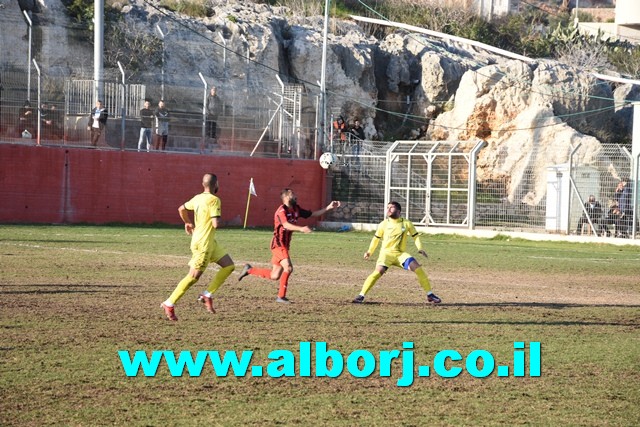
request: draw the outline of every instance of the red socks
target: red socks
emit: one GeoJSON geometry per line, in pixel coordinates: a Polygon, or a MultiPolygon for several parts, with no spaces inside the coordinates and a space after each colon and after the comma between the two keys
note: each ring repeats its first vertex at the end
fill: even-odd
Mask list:
{"type": "Polygon", "coordinates": [[[251,275],[260,277],[266,279],[271,279],[271,270],[269,269],[252,267],[252,268],[247,271],[251,275]]]}
{"type": "MultiPolygon", "coordinates": [[[[288,281],[290,273],[285,271],[280,275],[280,282],[279,286],[278,297],[282,298],[286,296],[288,281]]],[[[271,270],[269,269],[253,267],[247,271],[250,275],[260,277],[266,279],[271,279],[271,270]]]]}
{"type": "Polygon", "coordinates": [[[290,275],[290,273],[285,271],[286,272],[283,272],[280,278],[280,283],[279,288],[278,297],[283,298],[286,296],[287,289],[288,283],[288,279],[290,275]]]}

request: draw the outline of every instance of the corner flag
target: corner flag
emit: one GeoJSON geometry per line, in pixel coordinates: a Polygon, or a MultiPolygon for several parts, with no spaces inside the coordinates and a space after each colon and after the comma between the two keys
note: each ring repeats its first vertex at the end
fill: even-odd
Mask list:
{"type": "Polygon", "coordinates": [[[248,196],[244,222],[244,224],[243,228],[246,228],[247,221],[249,208],[250,200],[250,199],[252,195],[257,197],[257,195],[253,181],[252,177],[250,180],[248,196]]]}
{"type": "Polygon", "coordinates": [[[257,195],[253,181],[253,179],[251,178],[249,186],[249,194],[257,197],[257,195]]]}

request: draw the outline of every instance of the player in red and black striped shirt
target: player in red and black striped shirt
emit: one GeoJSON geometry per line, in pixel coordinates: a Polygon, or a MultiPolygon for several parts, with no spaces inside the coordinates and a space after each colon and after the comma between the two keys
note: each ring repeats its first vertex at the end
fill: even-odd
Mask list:
{"type": "Polygon", "coordinates": [[[288,303],[286,296],[288,280],[293,271],[293,267],[289,252],[292,235],[294,231],[309,233],[313,231],[307,226],[297,226],[298,218],[318,217],[331,210],[341,205],[339,201],[332,201],[327,207],[314,211],[310,211],[302,208],[298,205],[296,196],[292,189],[286,188],[281,191],[282,204],[276,211],[274,217],[274,233],[271,243],[272,261],[272,269],[256,268],[246,263],[238,279],[241,280],[248,275],[274,280],[280,280],[277,302],[288,303]]]}

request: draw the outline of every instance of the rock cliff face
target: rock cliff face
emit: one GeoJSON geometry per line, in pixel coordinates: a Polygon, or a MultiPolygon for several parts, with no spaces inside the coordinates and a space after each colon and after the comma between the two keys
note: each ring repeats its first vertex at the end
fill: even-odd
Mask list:
{"type": "MultiPolygon", "coordinates": [[[[630,133],[630,108],[624,102],[638,98],[638,91],[628,87],[615,88],[606,82],[597,81],[586,72],[553,61],[543,60],[530,64],[503,58],[461,45],[397,31],[380,41],[368,36],[353,22],[331,21],[326,71],[329,108],[332,112],[361,118],[368,138],[398,137],[399,116],[415,128],[432,118],[428,133],[433,140],[488,141],[488,146],[481,151],[479,179],[489,182],[501,182],[510,201],[537,204],[545,195],[544,167],[567,161],[570,148],[582,143],[581,160],[588,163],[600,155],[601,141],[586,134],[620,134],[620,129],[630,133]]],[[[322,17],[306,18],[292,14],[288,9],[247,2],[210,1],[215,15],[204,19],[189,18],[140,0],[133,0],[120,9],[126,23],[140,32],[153,35],[158,23],[166,29],[166,83],[190,81],[200,84],[193,76],[201,72],[215,84],[224,84],[226,91],[245,91],[268,85],[276,86],[276,73],[285,81],[302,83],[308,90],[317,92],[322,68],[322,17]],[[229,50],[222,54],[222,43],[229,50]]],[[[75,36],[58,0],[38,0],[36,17],[39,34],[35,56],[49,73],[92,76],[92,42],[75,36]]],[[[24,46],[25,24],[17,4],[6,3],[0,15],[4,63],[25,63],[22,49],[10,49],[6,46],[24,46]]],[[[144,78],[159,80],[160,73],[156,64],[148,64],[151,72],[144,78]]]]}

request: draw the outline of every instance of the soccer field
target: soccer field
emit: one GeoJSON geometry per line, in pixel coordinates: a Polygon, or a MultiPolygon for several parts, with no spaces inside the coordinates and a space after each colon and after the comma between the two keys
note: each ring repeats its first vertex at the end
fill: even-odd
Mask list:
{"type": "MultiPolygon", "coordinates": [[[[179,322],[168,322],[159,306],[188,271],[189,237],[178,227],[63,226],[4,226],[0,227],[0,411],[3,425],[483,425],[640,425],[640,247],[566,242],[535,242],[499,237],[490,240],[441,235],[423,236],[429,259],[419,258],[443,304],[429,305],[413,273],[394,268],[381,278],[361,306],[350,303],[376,262],[361,258],[373,234],[324,232],[294,235],[291,251],[295,270],[289,282],[290,305],[276,304],[277,283],[250,277],[236,281],[243,263],[269,267],[271,230],[221,229],[217,239],[229,252],[238,268],[214,296],[217,313],[210,316],[195,299],[215,273],[211,267],[176,306],[179,322]],[[127,376],[118,352],[162,351],[210,353],[200,374],[174,376],[163,358],[154,375],[127,376]],[[218,353],[253,351],[252,364],[265,366],[264,375],[217,375],[209,358],[218,353]],[[341,375],[318,377],[318,342],[345,357],[341,375]],[[530,344],[540,342],[540,376],[531,376],[532,355],[530,344]],[[495,359],[496,368],[487,373],[487,357],[478,360],[475,370],[465,364],[478,351],[495,359]],[[294,364],[275,369],[275,353],[294,355],[294,364]],[[310,376],[306,376],[301,348],[308,342],[311,348],[310,376]],[[381,355],[400,350],[387,375],[381,355]],[[457,354],[463,359],[448,358],[436,373],[436,354],[457,354]],[[418,377],[418,365],[431,365],[431,376],[418,377]],[[410,371],[416,375],[411,386],[402,386],[402,379],[410,371]],[[525,355],[524,376],[516,376],[521,356],[525,355]],[[498,366],[507,366],[511,376],[498,376],[498,366]],[[405,367],[410,355],[415,359],[415,372],[405,367]],[[457,367],[463,368],[457,376],[444,377],[457,367]],[[514,349],[515,342],[524,342],[524,350],[514,349]],[[277,377],[277,371],[294,375],[277,377]]],[[[323,373],[337,371],[329,360],[323,373]]]]}

